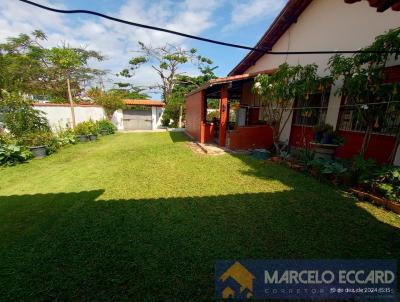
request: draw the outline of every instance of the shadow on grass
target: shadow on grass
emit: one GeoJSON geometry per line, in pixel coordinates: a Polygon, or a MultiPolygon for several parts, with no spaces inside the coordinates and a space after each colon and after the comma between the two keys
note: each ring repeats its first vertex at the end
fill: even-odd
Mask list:
{"type": "Polygon", "coordinates": [[[191,139],[185,132],[181,131],[169,131],[168,133],[171,139],[174,143],[181,142],[190,141],[191,139]]]}
{"type": "Polygon", "coordinates": [[[213,299],[214,288],[213,273],[214,262],[218,259],[327,259],[400,258],[399,229],[381,222],[338,194],[332,194],[330,200],[300,194],[296,188],[291,191],[270,193],[239,194],[178,198],[123,200],[99,200],[103,190],[73,193],[0,196],[0,297],[7,301],[24,300],[94,300],[98,301],[123,300],[150,301],[209,301],[213,299]]]}

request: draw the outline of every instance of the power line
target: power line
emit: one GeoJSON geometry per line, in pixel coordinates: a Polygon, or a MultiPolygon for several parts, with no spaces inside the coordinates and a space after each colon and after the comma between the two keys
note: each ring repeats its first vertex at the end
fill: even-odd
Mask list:
{"type": "Polygon", "coordinates": [[[103,14],[98,12],[87,10],[66,10],[58,9],[50,7],[27,0],[18,0],[24,3],[38,7],[42,9],[58,13],[67,14],[88,14],[93,15],[110,20],[116,22],[133,26],[148,29],[167,33],[201,41],[214,44],[235,48],[248,50],[252,51],[261,52],[265,54],[280,55],[297,55],[320,54],[343,54],[366,53],[399,53],[397,52],[384,51],[344,50],[336,50],[314,51],[288,51],[284,52],[276,51],[271,51],[267,49],[261,48],[256,48],[244,45],[237,44],[225,42],[188,34],[163,28],[129,21],[117,18],[103,14]]]}

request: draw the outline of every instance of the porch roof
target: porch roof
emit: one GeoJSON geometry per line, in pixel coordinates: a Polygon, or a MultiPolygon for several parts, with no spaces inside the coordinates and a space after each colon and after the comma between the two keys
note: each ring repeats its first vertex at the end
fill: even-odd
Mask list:
{"type": "Polygon", "coordinates": [[[208,82],[187,94],[187,96],[194,94],[203,90],[205,90],[209,97],[214,97],[219,98],[220,89],[223,84],[227,84],[232,83],[232,85],[228,88],[230,97],[237,97],[238,90],[240,85],[234,85],[236,84],[253,79],[255,77],[260,74],[271,74],[277,69],[268,69],[270,70],[265,70],[257,72],[238,75],[231,76],[220,78],[209,80],[208,82]]]}

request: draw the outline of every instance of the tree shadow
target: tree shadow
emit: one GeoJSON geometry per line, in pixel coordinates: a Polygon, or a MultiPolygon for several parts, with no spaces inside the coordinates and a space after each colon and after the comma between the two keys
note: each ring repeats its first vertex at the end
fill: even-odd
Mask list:
{"type": "Polygon", "coordinates": [[[231,194],[227,195],[152,199],[101,200],[102,190],[70,193],[0,196],[0,296],[6,300],[75,300],[200,301],[212,301],[214,293],[214,264],[216,260],[233,259],[399,259],[400,244],[399,229],[379,221],[373,216],[338,194],[331,196],[330,200],[323,200],[313,193],[306,197],[296,188],[290,191],[270,193],[231,194]]]}
{"type": "Polygon", "coordinates": [[[191,138],[185,133],[187,132],[181,131],[168,131],[168,133],[172,141],[173,142],[175,143],[180,142],[191,141],[191,138]]]}

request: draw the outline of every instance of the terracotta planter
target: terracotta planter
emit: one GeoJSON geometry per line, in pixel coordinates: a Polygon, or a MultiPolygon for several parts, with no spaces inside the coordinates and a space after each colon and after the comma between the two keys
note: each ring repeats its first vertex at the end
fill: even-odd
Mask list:
{"type": "Polygon", "coordinates": [[[46,147],[44,146],[34,146],[29,148],[32,154],[35,159],[39,159],[43,158],[47,156],[46,151],[46,147]]]}
{"type": "Polygon", "coordinates": [[[354,189],[350,189],[351,192],[361,199],[365,198],[373,202],[378,205],[385,207],[385,208],[394,212],[398,214],[400,214],[400,203],[399,203],[379,197],[375,195],[358,190],[354,189]]]}
{"type": "Polygon", "coordinates": [[[274,156],[270,158],[271,161],[276,162],[281,162],[282,160],[282,158],[278,156],[274,156]]]}

